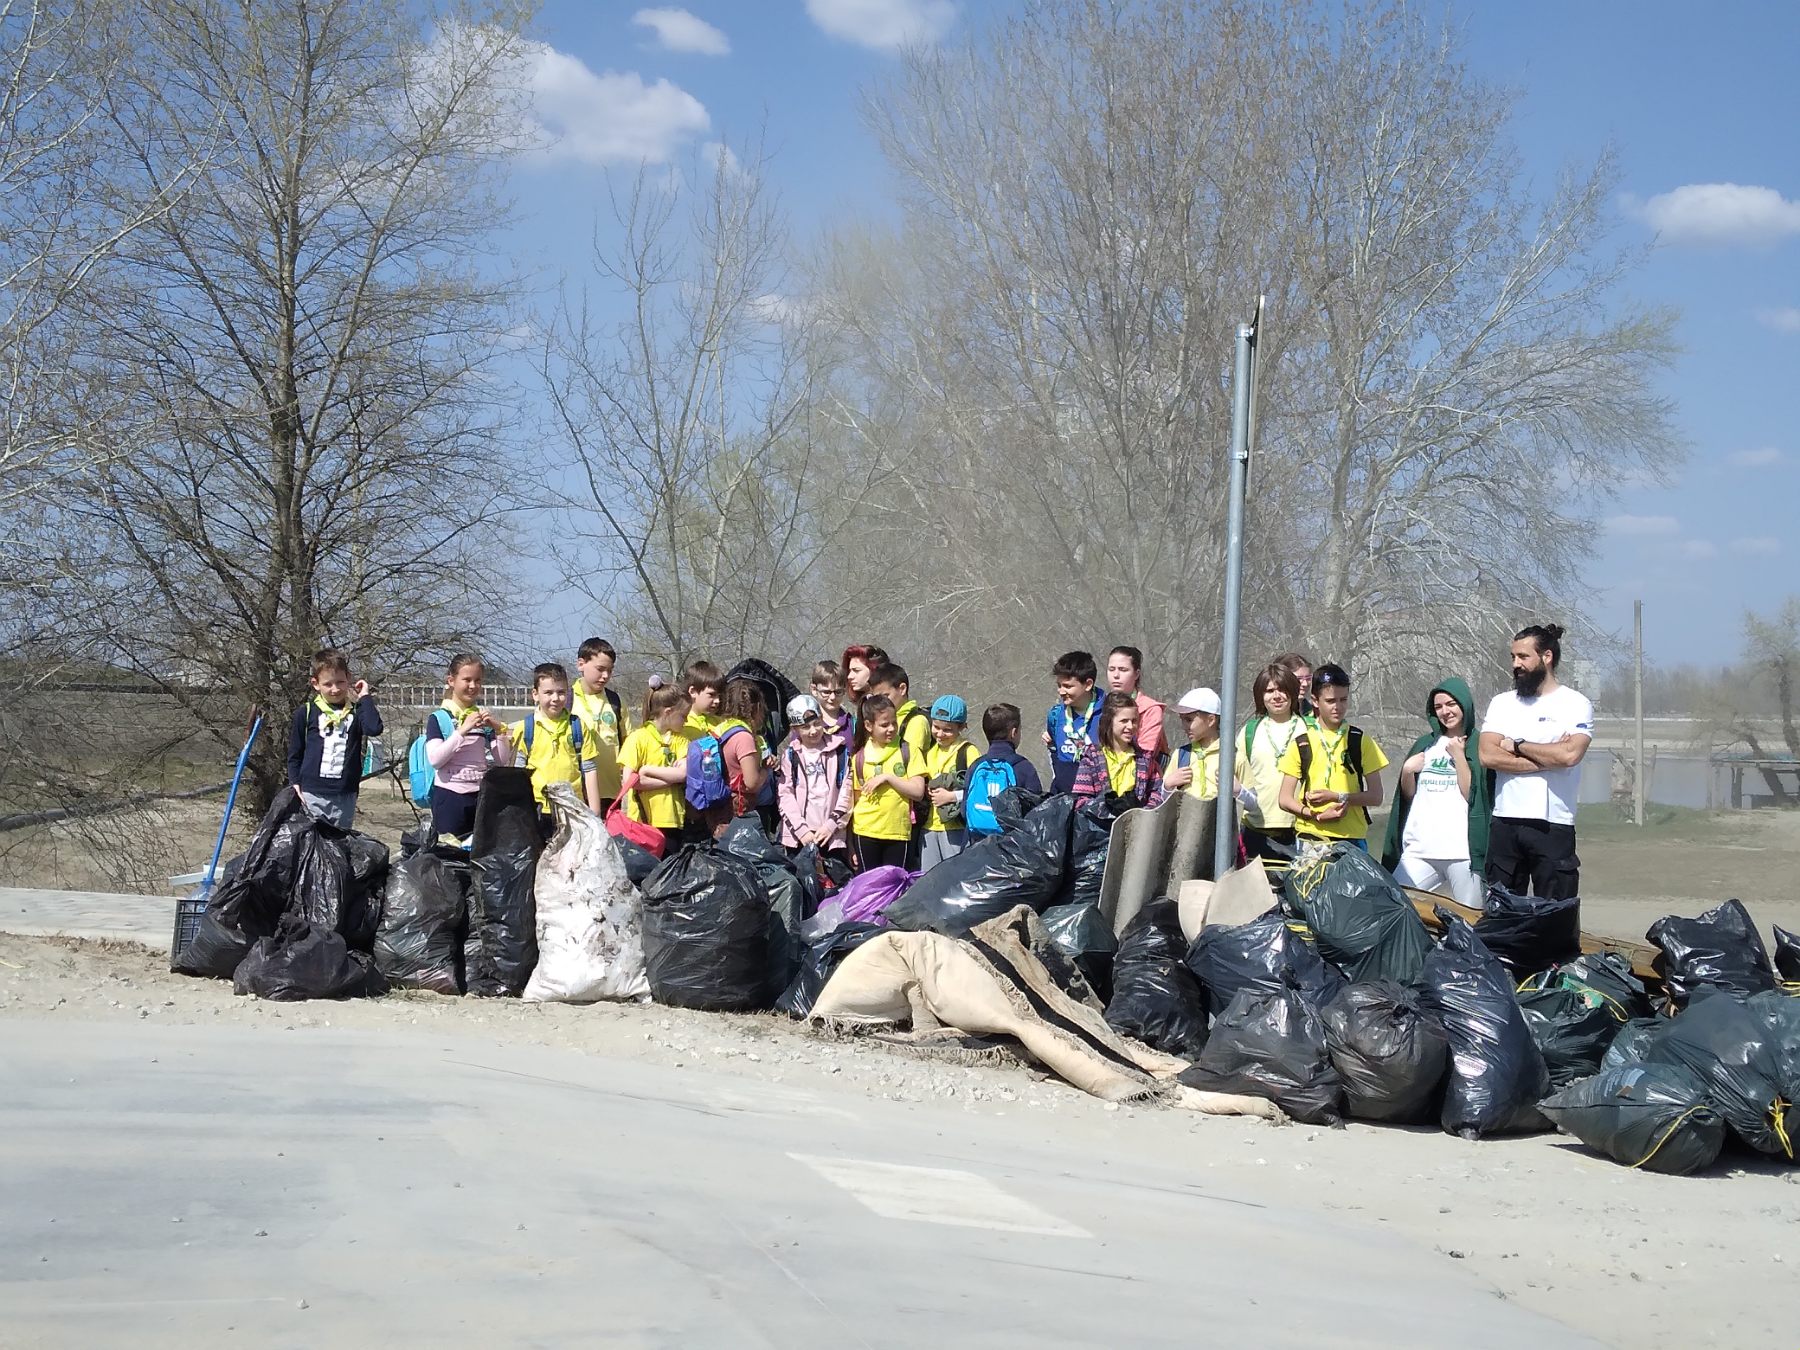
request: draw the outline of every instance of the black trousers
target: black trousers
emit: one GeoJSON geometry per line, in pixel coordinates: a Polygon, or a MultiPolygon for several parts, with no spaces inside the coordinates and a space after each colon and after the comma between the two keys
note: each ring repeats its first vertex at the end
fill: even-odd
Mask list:
{"type": "Polygon", "coordinates": [[[1496,816],[1491,821],[1484,880],[1521,895],[1529,893],[1543,898],[1566,899],[1579,896],[1579,859],[1576,852],[1576,836],[1574,826],[1496,816]]]}
{"type": "Polygon", "coordinates": [[[889,840],[871,838],[861,835],[853,835],[859,871],[867,871],[880,866],[907,866],[910,839],[889,840]]]}

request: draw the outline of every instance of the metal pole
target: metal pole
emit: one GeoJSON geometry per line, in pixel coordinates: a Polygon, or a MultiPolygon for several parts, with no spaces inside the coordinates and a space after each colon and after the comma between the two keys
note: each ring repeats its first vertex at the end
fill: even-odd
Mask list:
{"type": "Polygon", "coordinates": [[[1634,600],[1635,680],[1635,741],[1634,814],[1635,824],[1640,827],[1644,826],[1646,797],[1644,731],[1642,600],[1634,600]]]}
{"type": "Polygon", "coordinates": [[[1235,796],[1236,697],[1239,654],[1240,601],[1245,497],[1250,446],[1251,393],[1255,354],[1256,325],[1244,322],[1237,327],[1230,456],[1227,550],[1222,643],[1222,670],[1218,690],[1221,700],[1219,774],[1213,865],[1214,880],[1224,877],[1235,858],[1235,796]]]}

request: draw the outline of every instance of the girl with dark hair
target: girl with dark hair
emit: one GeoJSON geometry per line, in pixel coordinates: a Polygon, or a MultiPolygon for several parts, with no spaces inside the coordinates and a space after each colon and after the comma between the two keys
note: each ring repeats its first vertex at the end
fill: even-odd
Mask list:
{"type": "Polygon", "coordinates": [[[773,757],[762,736],[768,719],[765,697],[758,683],[743,678],[726,682],[721,698],[720,723],[714,728],[720,744],[732,796],[728,815],[714,808],[724,818],[711,821],[715,836],[736,816],[758,814],[771,836],[778,827],[773,779],[767,769],[773,757]]]}
{"type": "Polygon", "coordinates": [[[898,724],[892,699],[872,694],[864,702],[851,769],[851,820],[853,845],[859,870],[866,871],[879,866],[905,866],[912,834],[914,809],[926,798],[925,764],[913,758],[909,748],[898,736],[898,724]]]}
{"type": "Polygon", "coordinates": [[[1085,745],[1078,761],[1072,791],[1077,803],[1097,797],[1127,797],[1129,806],[1156,807],[1164,799],[1162,754],[1144,750],[1138,743],[1138,709],[1135,694],[1114,692],[1107,694],[1100,707],[1098,739],[1085,745]]]}

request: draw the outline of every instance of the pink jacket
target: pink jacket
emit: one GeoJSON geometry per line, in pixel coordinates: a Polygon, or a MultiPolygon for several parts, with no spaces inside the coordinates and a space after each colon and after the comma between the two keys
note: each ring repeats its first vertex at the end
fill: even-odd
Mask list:
{"type": "MultiPolygon", "coordinates": [[[[448,737],[431,734],[441,729],[435,710],[429,718],[425,751],[427,760],[434,770],[436,784],[452,792],[468,795],[477,791],[486,772],[489,742],[484,736],[466,734],[461,723],[448,737]]],[[[512,762],[511,746],[497,739],[492,742],[495,764],[506,765],[512,762]]]]}
{"type": "Polygon", "coordinates": [[[779,749],[775,766],[777,802],[781,820],[781,843],[798,848],[800,829],[812,832],[830,831],[822,847],[832,850],[846,846],[845,830],[851,807],[849,789],[849,756],[842,736],[828,734],[818,752],[809,752],[792,735],[779,749]]]}

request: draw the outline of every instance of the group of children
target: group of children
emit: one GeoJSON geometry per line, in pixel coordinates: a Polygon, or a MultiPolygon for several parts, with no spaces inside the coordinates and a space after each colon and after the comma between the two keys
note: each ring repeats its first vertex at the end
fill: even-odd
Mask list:
{"type": "MultiPolygon", "coordinates": [[[[1035,800],[1044,790],[1034,766],[1018,750],[1023,722],[1017,705],[996,702],[980,718],[986,751],[967,740],[969,713],[963,698],[944,694],[925,708],[913,698],[908,673],[877,647],[855,646],[812,667],[809,689],[786,704],[787,737],[772,745],[763,685],[753,679],[727,679],[709,661],[694,662],[676,680],[651,676],[634,728],[611,683],[617,652],[604,639],[590,638],[579,646],[574,681],[562,665],[547,661],[532,671],[532,712],[509,724],[482,707],[483,664],[465,653],[448,663],[444,701],[427,717],[420,740],[433,833],[443,843],[466,845],[472,832],[477,790],[490,765],[527,767],[548,828],[547,787],[567,782],[597,815],[614,811],[661,832],[668,846],[713,836],[738,816],[755,815],[788,850],[812,849],[857,869],[894,865],[922,871],[960,852],[972,837],[999,832],[995,798],[1014,786],[1035,800]]],[[[1329,664],[1314,673],[1294,657],[1278,659],[1253,679],[1254,712],[1241,731],[1234,784],[1247,851],[1274,857],[1300,839],[1363,839],[1386,760],[1372,740],[1343,721],[1349,678],[1329,664]]],[[[1053,768],[1048,791],[1151,807],[1178,791],[1209,800],[1218,797],[1221,699],[1210,687],[1191,688],[1173,706],[1187,741],[1170,748],[1165,706],[1141,690],[1142,653],[1123,645],[1108,654],[1104,694],[1094,658],[1084,650],[1065,653],[1051,668],[1058,694],[1041,732],[1053,768]]],[[[364,739],[382,733],[381,717],[366,683],[352,681],[344,653],[327,650],[312,660],[312,698],[293,715],[288,775],[312,810],[346,828],[353,822],[364,739]]]]}

